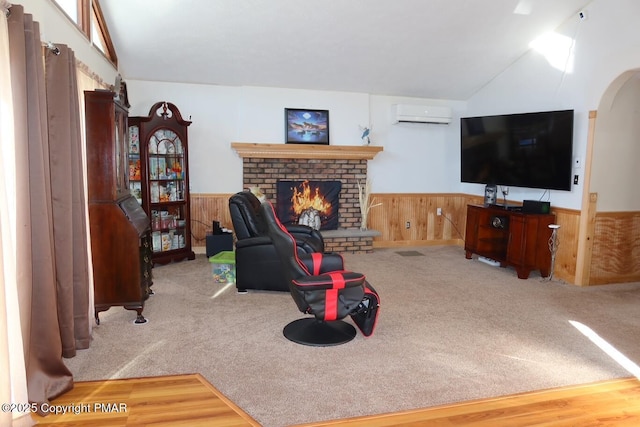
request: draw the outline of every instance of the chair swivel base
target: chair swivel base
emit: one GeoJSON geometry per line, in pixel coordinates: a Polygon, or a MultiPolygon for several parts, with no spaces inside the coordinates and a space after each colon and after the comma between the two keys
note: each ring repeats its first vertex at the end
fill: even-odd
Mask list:
{"type": "Polygon", "coordinates": [[[299,344],[314,346],[330,346],[343,344],[352,340],[356,334],[356,330],[352,325],[340,320],[328,322],[320,321],[314,318],[303,318],[294,321],[285,326],[283,333],[286,338],[299,344]]]}

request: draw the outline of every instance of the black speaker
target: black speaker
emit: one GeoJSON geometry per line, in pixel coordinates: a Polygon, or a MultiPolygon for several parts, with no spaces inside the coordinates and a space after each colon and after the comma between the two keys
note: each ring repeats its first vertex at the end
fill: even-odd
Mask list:
{"type": "Polygon", "coordinates": [[[218,234],[206,234],[206,254],[207,258],[217,254],[223,251],[233,251],[233,233],[222,233],[218,234]]]}
{"type": "Polygon", "coordinates": [[[523,200],[522,213],[545,214],[550,214],[550,202],[546,202],[531,200],[523,200]]]}

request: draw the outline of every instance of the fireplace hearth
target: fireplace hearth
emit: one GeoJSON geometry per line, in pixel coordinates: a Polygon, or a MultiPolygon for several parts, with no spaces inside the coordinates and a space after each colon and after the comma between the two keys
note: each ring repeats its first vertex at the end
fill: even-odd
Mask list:
{"type": "Polygon", "coordinates": [[[340,181],[279,180],[276,187],[277,213],[280,220],[283,224],[302,224],[310,226],[317,230],[334,230],[338,228],[339,222],[339,202],[342,185],[340,181]]]}

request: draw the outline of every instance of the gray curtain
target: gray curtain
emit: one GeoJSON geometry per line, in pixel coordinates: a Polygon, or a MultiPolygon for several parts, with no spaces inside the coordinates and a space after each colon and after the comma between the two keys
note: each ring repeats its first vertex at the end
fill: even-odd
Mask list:
{"type": "Polygon", "coordinates": [[[63,362],[62,356],[74,356],[76,348],[87,348],[89,343],[88,285],[88,260],[82,170],[80,161],[80,134],[77,90],[73,92],[75,85],[75,68],[69,65],[73,60],[73,53],[64,47],[56,58],[50,58],[51,51],[46,53],[47,71],[46,76],[38,23],[18,5],[12,5],[8,22],[15,120],[17,200],[17,281],[29,400],[36,403],[47,402],[74,387],[72,375],[63,362]]]}

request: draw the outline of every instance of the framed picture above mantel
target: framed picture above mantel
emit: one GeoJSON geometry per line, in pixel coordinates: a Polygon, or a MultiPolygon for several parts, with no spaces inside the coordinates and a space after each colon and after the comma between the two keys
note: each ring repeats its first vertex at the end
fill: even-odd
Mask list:
{"type": "Polygon", "coordinates": [[[314,144],[329,145],[329,110],[299,109],[285,108],[285,142],[289,144],[314,144]]]}

